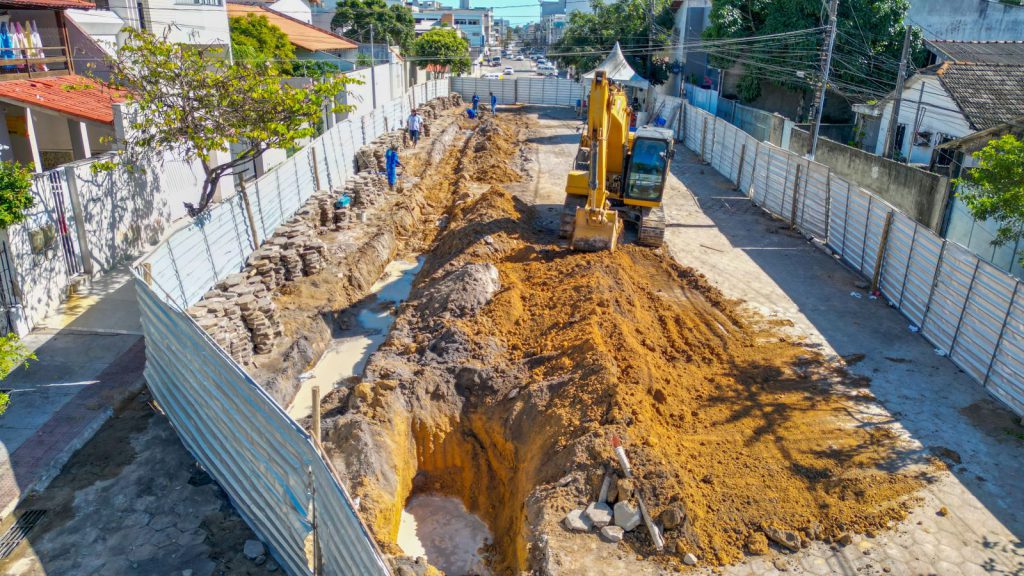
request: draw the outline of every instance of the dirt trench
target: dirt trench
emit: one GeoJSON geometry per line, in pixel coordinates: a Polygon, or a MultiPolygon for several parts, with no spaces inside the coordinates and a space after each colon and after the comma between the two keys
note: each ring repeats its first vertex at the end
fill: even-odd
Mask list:
{"type": "MultiPolygon", "coordinates": [[[[387,341],[369,360],[364,376],[327,396],[322,405],[327,452],[360,505],[360,513],[387,552],[402,554],[395,544],[402,510],[411,494],[432,492],[455,496],[488,523],[495,540],[488,561],[495,574],[552,574],[603,573],[599,563],[579,563],[581,556],[627,558],[655,571],[682,568],[682,558],[690,553],[703,565],[720,566],[753,555],[798,550],[810,540],[843,541],[850,532],[875,533],[904,517],[933,464],[892,429],[872,422],[878,408],[864,381],[850,378],[842,364],[785,337],[776,327],[727,300],[696,271],[681,266],[660,251],[625,245],[615,252],[575,253],[531,225],[536,215],[501,187],[523,173],[524,120],[510,115],[482,126],[468,142],[453,171],[454,203],[387,341]],[[622,436],[647,504],[663,529],[669,546],[659,555],[642,527],[626,534],[624,544],[591,551],[597,535],[568,532],[561,523],[566,513],[595,501],[605,471],[616,468],[609,438],[622,436]]],[[[624,481],[620,498],[630,498],[624,481]]]]}

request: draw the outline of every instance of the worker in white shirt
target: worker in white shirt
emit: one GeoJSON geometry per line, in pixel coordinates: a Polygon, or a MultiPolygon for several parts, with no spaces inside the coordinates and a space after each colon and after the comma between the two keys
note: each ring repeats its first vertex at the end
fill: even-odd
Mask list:
{"type": "Polygon", "coordinates": [[[414,147],[415,147],[418,142],[423,123],[423,118],[419,116],[416,110],[413,110],[407,120],[407,130],[414,147]]]}

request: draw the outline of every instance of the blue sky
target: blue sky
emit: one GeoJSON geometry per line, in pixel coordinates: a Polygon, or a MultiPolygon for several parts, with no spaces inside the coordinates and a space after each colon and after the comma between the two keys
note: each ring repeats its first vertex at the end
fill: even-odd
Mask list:
{"type": "MultiPolygon", "coordinates": [[[[470,6],[473,8],[494,8],[495,18],[506,18],[515,25],[522,24],[532,21],[538,21],[540,16],[539,2],[536,0],[470,0],[470,6]]],[[[458,0],[450,0],[442,3],[458,6],[458,0]]]]}

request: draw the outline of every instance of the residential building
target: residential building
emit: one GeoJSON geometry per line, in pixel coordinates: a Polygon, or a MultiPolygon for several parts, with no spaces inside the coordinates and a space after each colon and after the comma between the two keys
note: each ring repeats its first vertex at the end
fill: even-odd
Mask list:
{"type": "Polygon", "coordinates": [[[664,85],[669,95],[682,96],[684,91],[683,86],[685,82],[708,88],[718,87],[718,71],[710,67],[708,53],[693,47],[700,41],[703,31],[709,24],[711,0],[674,0],[671,6],[674,11],[675,20],[671,37],[671,46],[666,55],[673,66],[673,77],[664,85]]]}
{"type": "MultiPolygon", "coordinates": [[[[960,197],[955,195],[951,200],[943,236],[968,248],[975,254],[1019,278],[1024,278],[1024,268],[1021,264],[1021,260],[1024,255],[1024,241],[1018,241],[995,247],[991,242],[996,236],[1000,222],[978,220],[974,218],[960,197]]],[[[933,162],[943,158],[950,159],[951,165],[950,176],[958,178],[977,163],[973,154],[985,147],[989,142],[1008,134],[1024,141],[1024,115],[944,144],[938,148],[933,156],[933,162]]]]}
{"type": "Polygon", "coordinates": [[[459,30],[464,34],[471,47],[486,47],[492,45],[494,40],[493,33],[493,10],[481,8],[475,9],[465,9],[437,8],[425,9],[419,4],[414,11],[414,21],[418,25],[428,21],[438,21],[447,23],[459,30]]]}
{"type": "MultiPolygon", "coordinates": [[[[329,63],[335,66],[341,71],[351,70],[355,67],[359,46],[356,42],[339,35],[318,28],[307,22],[279,12],[265,4],[254,4],[235,2],[228,2],[227,9],[229,17],[243,17],[250,14],[267,17],[269,22],[282,30],[294,47],[296,59],[329,63]]],[[[281,0],[273,5],[278,5],[289,0],[281,0]]]]}
{"type": "Polygon", "coordinates": [[[224,47],[227,52],[230,48],[230,37],[225,0],[97,0],[96,9],[110,12],[118,18],[127,26],[150,31],[159,36],[166,34],[171,42],[224,47]]]}
{"type": "Polygon", "coordinates": [[[564,35],[569,15],[573,12],[593,12],[588,0],[556,0],[546,1],[542,0],[540,4],[541,16],[537,41],[542,44],[550,45],[561,39],[564,35]]]}
{"type": "MultiPolygon", "coordinates": [[[[1024,44],[956,43],[939,44],[947,56],[965,60],[948,60],[921,70],[907,80],[901,98],[901,105],[893,136],[897,156],[915,164],[932,164],[932,152],[937,146],[1024,115],[1024,44]]],[[[877,131],[873,147],[864,146],[878,155],[884,152],[894,101],[892,96],[877,105],[854,107],[858,115],[877,119],[877,131]]],[[[939,159],[938,165],[949,165],[948,158],[939,159]]]]}

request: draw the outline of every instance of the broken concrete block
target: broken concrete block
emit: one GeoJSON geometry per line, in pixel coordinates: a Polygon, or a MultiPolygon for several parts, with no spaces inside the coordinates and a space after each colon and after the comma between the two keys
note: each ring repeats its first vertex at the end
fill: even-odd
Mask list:
{"type": "Polygon", "coordinates": [[[614,509],[614,523],[625,531],[631,531],[637,527],[641,522],[641,515],[638,509],[630,502],[622,500],[615,504],[614,509]]]}
{"type": "Polygon", "coordinates": [[[266,551],[262,542],[250,539],[245,541],[243,548],[244,555],[251,560],[254,560],[260,556],[265,555],[266,551]]]}
{"type": "Polygon", "coordinates": [[[624,536],[624,531],[621,527],[608,525],[602,528],[600,533],[602,538],[608,542],[613,543],[620,542],[624,536]]]}
{"type": "Polygon", "coordinates": [[[695,555],[691,553],[686,553],[682,559],[684,564],[688,566],[693,566],[697,564],[697,559],[695,555]]]}
{"type": "Polygon", "coordinates": [[[613,516],[613,512],[611,507],[604,503],[595,503],[589,504],[584,514],[592,523],[596,527],[601,528],[611,524],[613,516]]]}
{"type": "Polygon", "coordinates": [[[593,524],[589,518],[585,515],[583,509],[577,509],[569,512],[564,518],[563,523],[568,530],[576,532],[588,532],[593,526],[593,524]]]}

